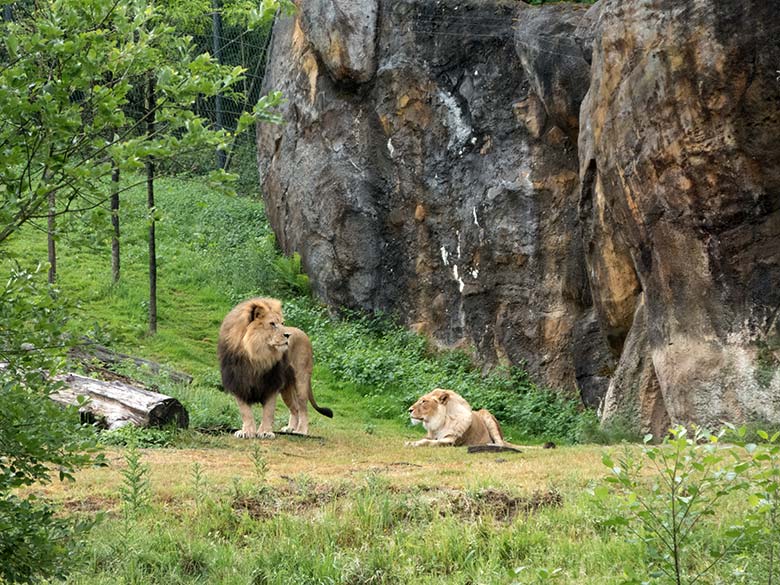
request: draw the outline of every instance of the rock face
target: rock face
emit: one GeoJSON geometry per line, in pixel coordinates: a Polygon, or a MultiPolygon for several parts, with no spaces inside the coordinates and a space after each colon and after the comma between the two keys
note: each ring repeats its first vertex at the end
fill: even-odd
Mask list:
{"type": "Polygon", "coordinates": [[[297,15],[276,22],[265,86],[285,93],[285,126],[258,126],[258,158],[269,217],[284,252],[299,251],[317,295],[331,305],[389,312],[446,346],[471,346],[486,364],[523,364],[548,385],[579,395],[587,406],[603,403],[605,417],[627,417],[646,430],[661,432],[670,419],[707,422],[720,418],[761,417],[779,421],[780,376],[775,375],[780,278],[780,109],[778,0],[712,3],[701,0],[605,0],[589,9],[567,3],[531,8],[513,0],[308,0],[297,15]]]}
{"type": "MultiPolygon", "coordinates": [[[[578,104],[587,89],[587,73],[571,79],[564,70],[553,88],[540,77],[554,66],[530,51],[528,61],[544,61],[536,78],[527,74],[519,62],[514,44],[517,3],[511,0],[444,2],[413,1],[361,2],[354,13],[381,14],[371,39],[348,20],[314,19],[306,15],[329,11],[330,2],[308,1],[299,18],[277,22],[266,86],[282,90],[290,101],[285,105],[286,126],[259,128],[259,156],[269,217],[285,252],[299,251],[317,294],[330,304],[390,312],[446,346],[472,346],[487,363],[526,364],[549,384],[576,393],[578,380],[585,402],[596,405],[605,392],[614,359],[602,339],[590,301],[578,221],[579,177],[576,144],[578,104]],[[372,71],[368,56],[361,62],[322,38],[337,39],[345,47],[360,44],[377,47],[374,77],[350,76],[348,86],[338,71],[372,71]],[[536,84],[548,88],[549,105],[533,91],[536,84]],[[344,63],[332,63],[332,56],[344,55],[344,63]]],[[[566,37],[586,11],[567,5],[565,23],[552,32],[566,37]]],[[[576,42],[561,48],[577,58],[571,69],[587,72],[588,65],[576,42]]],[[[539,19],[536,10],[529,10],[528,36],[557,19],[539,19]]]]}
{"type": "Polygon", "coordinates": [[[643,353],[642,362],[651,361],[657,384],[645,374],[629,375],[626,369],[647,369],[621,360],[610,389],[607,412],[631,390],[642,388],[641,397],[654,395],[658,386],[666,413],[658,409],[657,417],[712,424],[724,419],[780,420],[780,379],[776,373],[778,340],[777,312],[780,305],[780,107],[780,44],[780,1],[735,2],[656,0],[651,2],[606,0],[601,7],[593,54],[592,82],[580,114],[580,168],[591,287],[601,321],[612,334],[613,347],[623,353],[643,353]],[[633,317],[638,298],[643,298],[641,320],[633,317]]]}

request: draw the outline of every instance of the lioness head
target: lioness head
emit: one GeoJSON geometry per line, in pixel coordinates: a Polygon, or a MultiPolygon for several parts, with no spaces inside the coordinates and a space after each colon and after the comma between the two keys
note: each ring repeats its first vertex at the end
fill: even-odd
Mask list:
{"type": "Polygon", "coordinates": [[[437,388],[419,398],[409,409],[410,416],[412,424],[418,424],[422,423],[426,428],[437,427],[436,422],[446,416],[446,407],[447,403],[451,397],[451,391],[437,388]]]}
{"type": "Polygon", "coordinates": [[[242,344],[250,358],[256,362],[270,362],[275,363],[287,349],[290,334],[286,331],[280,302],[274,299],[259,298],[249,301],[245,307],[244,316],[246,320],[246,328],[243,333],[242,344]]]}

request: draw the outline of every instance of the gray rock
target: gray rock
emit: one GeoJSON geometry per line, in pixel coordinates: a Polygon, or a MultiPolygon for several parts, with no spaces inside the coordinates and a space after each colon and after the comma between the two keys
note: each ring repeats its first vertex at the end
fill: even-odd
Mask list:
{"type": "Polygon", "coordinates": [[[317,295],[330,305],[389,312],[444,346],[469,346],[485,364],[524,364],[541,381],[603,409],[605,418],[632,418],[640,430],[660,435],[669,421],[711,423],[751,418],[780,422],[780,334],[777,323],[780,304],[780,62],[780,0],[603,0],[588,10],[565,3],[532,8],[511,0],[378,0],[374,3],[310,0],[298,16],[277,22],[265,86],[285,93],[284,126],[258,126],[258,157],[269,218],[285,253],[299,252],[317,295]]]}
{"type": "MultiPolygon", "coordinates": [[[[380,1],[377,29],[377,70],[370,84],[351,87],[337,84],[317,42],[297,38],[312,27],[288,20],[277,24],[266,86],[284,91],[286,127],[258,129],[259,156],[269,217],[285,252],[299,251],[318,296],[330,304],[391,313],[444,346],[471,346],[487,364],[524,364],[545,382],[570,394],[578,393],[577,380],[582,381],[587,403],[597,404],[609,383],[602,373],[615,365],[592,315],[583,250],[578,229],[578,161],[570,130],[559,127],[532,88],[542,72],[527,73],[516,53],[513,27],[537,11],[522,11],[513,0],[438,2],[434,0],[380,1]]],[[[565,98],[566,85],[556,94],[572,109],[585,90],[578,84],[578,97],[565,98]]],[[[320,13],[328,3],[313,1],[302,15],[320,13]]],[[[575,8],[570,22],[586,13],[575,8]]],[[[574,69],[570,63],[560,80],[574,69]]],[[[555,33],[570,36],[569,28],[555,33]]],[[[577,61],[587,71],[587,61],[577,61]]]]}
{"type": "Polygon", "coordinates": [[[334,80],[361,83],[369,81],[373,76],[376,69],[375,47],[378,4],[377,0],[308,0],[299,3],[300,17],[299,22],[305,37],[334,80]]]}

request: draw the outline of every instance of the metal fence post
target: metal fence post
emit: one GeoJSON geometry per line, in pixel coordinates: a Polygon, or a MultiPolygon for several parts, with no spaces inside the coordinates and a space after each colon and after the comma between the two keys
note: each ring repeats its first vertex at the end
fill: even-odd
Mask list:
{"type": "MultiPolygon", "coordinates": [[[[222,51],[222,40],[223,36],[220,0],[212,0],[212,6],[213,10],[212,17],[212,36],[214,56],[219,64],[223,64],[222,51]]],[[[217,130],[224,129],[223,110],[223,100],[222,95],[218,93],[215,97],[215,125],[217,130]]],[[[216,160],[217,168],[221,169],[225,168],[226,162],[226,152],[219,148],[216,153],[216,160]]]]}

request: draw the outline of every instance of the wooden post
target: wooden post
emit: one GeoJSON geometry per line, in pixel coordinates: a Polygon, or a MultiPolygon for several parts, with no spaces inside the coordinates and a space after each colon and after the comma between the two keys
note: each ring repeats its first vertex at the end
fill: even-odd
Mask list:
{"type": "Polygon", "coordinates": [[[116,284],[120,278],[120,244],[119,191],[120,171],[115,162],[112,173],[112,187],[110,207],[111,207],[111,221],[113,230],[111,246],[112,250],[112,281],[116,284]]]}
{"type": "MultiPolygon", "coordinates": [[[[149,257],[149,306],[148,310],[149,320],[149,332],[155,335],[157,331],[157,274],[155,232],[155,210],[154,187],[155,165],[153,157],[149,156],[146,161],[147,181],[147,201],[149,217],[149,239],[148,243],[149,257]]],[[[147,138],[153,141],[155,132],[156,87],[154,75],[149,73],[146,94],[147,138]]]]}

